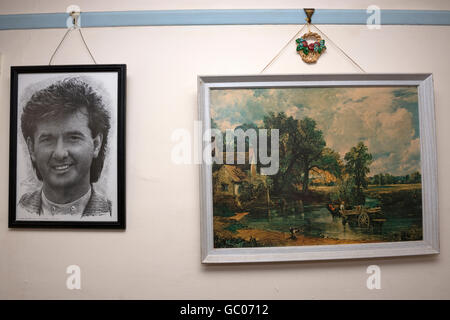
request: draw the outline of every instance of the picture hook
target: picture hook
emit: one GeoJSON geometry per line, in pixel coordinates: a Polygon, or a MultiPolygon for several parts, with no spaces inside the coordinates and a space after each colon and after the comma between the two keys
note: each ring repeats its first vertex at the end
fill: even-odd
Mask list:
{"type": "Polygon", "coordinates": [[[70,15],[72,19],[73,25],[75,28],[78,27],[78,19],[80,15],[80,12],[78,11],[72,11],[71,10],[70,15]]]}
{"type": "Polygon", "coordinates": [[[311,22],[311,18],[315,11],[315,9],[313,8],[304,8],[304,11],[307,17],[305,20],[306,20],[309,25],[311,22]]]}

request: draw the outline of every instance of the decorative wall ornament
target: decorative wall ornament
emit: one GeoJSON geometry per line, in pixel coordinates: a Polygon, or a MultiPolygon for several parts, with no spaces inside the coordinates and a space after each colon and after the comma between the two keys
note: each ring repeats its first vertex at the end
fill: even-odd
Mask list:
{"type": "Polygon", "coordinates": [[[297,50],[301,57],[304,62],[309,63],[315,63],[320,57],[322,53],[324,53],[326,49],[325,42],[318,33],[309,32],[304,34],[301,38],[296,39],[297,46],[297,50]],[[313,42],[308,42],[307,39],[313,39],[313,42]]]}

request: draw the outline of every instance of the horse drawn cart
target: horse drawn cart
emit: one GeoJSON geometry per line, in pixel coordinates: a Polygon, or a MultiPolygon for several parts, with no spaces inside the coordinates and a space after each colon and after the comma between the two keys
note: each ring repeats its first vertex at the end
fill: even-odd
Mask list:
{"type": "Polygon", "coordinates": [[[357,226],[363,228],[381,228],[382,224],[386,221],[386,219],[380,207],[368,208],[360,206],[357,206],[353,209],[349,210],[343,209],[339,209],[339,207],[334,207],[333,205],[329,204],[327,208],[335,219],[337,217],[342,217],[342,224],[345,226],[347,223],[351,226],[357,226]]]}

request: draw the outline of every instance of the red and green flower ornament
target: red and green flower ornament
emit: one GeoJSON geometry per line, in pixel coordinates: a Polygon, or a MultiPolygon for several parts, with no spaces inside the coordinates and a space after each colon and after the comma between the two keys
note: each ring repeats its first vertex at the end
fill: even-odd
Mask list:
{"type": "Polygon", "coordinates": [[[297,38],[299,39],[296,39],[297,45],[297,51],[301,51],[306,55],[308,55],[311,51],[318,52],[319,54],[326,48],[325,44],[325,40],[316,41],[312,43],[308,43],[305,39],[301,38],[297,38]]]}
{"type": "Polygon", "coordinates": [[[296,39],[297,47],[297,51],[301,57],[304,62],[309,63],[315,63],[323,52],[326,50],[325,42],[318,33],[308,32],[301,37],[296,39]],[[308,43],[307,39],[309,40],[313,40],[313,42],[308,43]]]}

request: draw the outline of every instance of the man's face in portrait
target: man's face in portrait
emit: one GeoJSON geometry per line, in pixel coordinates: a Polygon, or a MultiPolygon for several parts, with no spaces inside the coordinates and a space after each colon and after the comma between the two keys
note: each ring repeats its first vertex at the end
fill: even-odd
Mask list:
{"type": "Polygon", "coordinates": [[[27,143],[31,157],[42,177],[44,185],[54,190],[61,188],[76,188],[90,184],[90,170],[93,159],[97,157],[102,143],[103,136],[100,134],[93,138],[91,131],[88,126],[87,110],[84,108],[80,111],[60,117],[42,120],[37,124],[33,139],[28,138],[27,143]]]}

